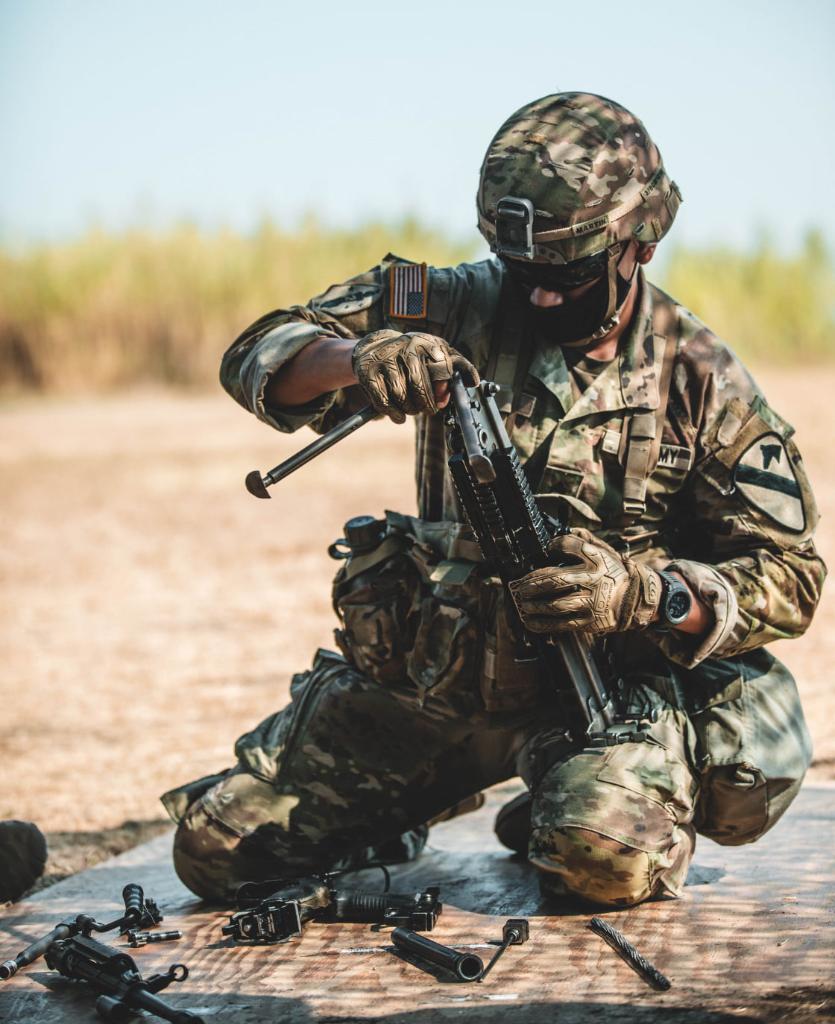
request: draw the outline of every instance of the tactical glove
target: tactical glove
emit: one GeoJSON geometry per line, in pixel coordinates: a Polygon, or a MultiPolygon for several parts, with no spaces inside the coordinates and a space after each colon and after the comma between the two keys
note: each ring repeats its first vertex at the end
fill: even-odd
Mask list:
{"type": "Polygon", "coordinates": [[[355,346],[352,357],[352,365],[360,386],[375,410],[398,423],[404,422],[407,414],[414,415],[425,412],[432,414],[439,411],[432,382],[450,379],[456,370],[460,370],[471,387],[479,382],[479,374],[473,365],[442,338],[423,333],[400,333],[390,330],[378,330],[360,339],[355,346]]]}
{"type": "Polygon", "coordinates": [[[662,598],[662,582],[657,572],[622,555],[583,528],[554,540],[549,551],[557,564],[537,569],[508,585],[524,626],[532,632],[553,634],[576,631],[597,635],[646,628],[653,622],[662,598]]]}

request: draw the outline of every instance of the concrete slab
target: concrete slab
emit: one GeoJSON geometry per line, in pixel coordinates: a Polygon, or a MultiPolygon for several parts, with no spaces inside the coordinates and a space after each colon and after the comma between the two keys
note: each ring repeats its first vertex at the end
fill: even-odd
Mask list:
{"type": "MultiPolygon", "coordinates": [[[[529,917],[532,937],[527,945],[510,949],[484,984],[457,983],[425,973],[394,955],[385,936],[363,925],[308,925],[302,938],[275,947],[235,947],[219,932],[226,914],[201,905],[175,878],[168,834],[57,885],[0,914],[0,960],[10,956],[64,918],[82,911],[103,918],[116,912],[123,885],[137,880],[165,911],[165,926],[184,931],[181,942],[130,950],[143,972],[152,973],[180,960],[190,966],[190,979],[164,993],[173,1005],[200,1013],[206,1020],[242,1024],[337,1024],[371,1020],[393,1024],[503,1022],[510,1012],[515,1024],[557,1021],[567,1024],[662,1021],[674,1024],[715,1024],[726,1021],[822,1021],[835,1019],[835,787],[806,786],[783,821],[756,846],[728,849],[700,839],[685,898],[605,914],[673,983],[668,993],[653,991],[587,927],[592,913],[575,907],[547,912],[540,900],[533,868],[509,855],[494,839],[491,826],[496,807],[514,791],[506,785],[491,793],[481,811],[434,828],[429,851],[414,864],[393,869],[393,890],[408,891],[439,883],[445,908],[432,937],[450,945],[485,944],[499,937],[506,917],[529,917]]],[[[79,1024],[97,1019],[90,990],[63,980],[39,962],[0,986],[0,1020],[5,1024],[79,1024]]],[[[376,889],[381,876],[371,871],[359,880],[376,889]]],[[[475,949],[485,960],[493,950],[475,949]]]]}

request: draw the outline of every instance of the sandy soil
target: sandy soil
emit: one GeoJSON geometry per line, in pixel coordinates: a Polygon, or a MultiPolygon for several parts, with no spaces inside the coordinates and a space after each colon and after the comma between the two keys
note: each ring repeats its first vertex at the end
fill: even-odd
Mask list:
{"type": "MultiPolygon", "coordinates": [[[[24,402],[0,408],[0,463],[4,485],[2,512],[0,676],[0,816],[33,819],[47,832],[55,852],[49,869],[54,876],[152,834],[162,827],[158,795],[170,786],[229,765],[235,737],[284,702],[290,674],[308,666],[316,646],[333,646],[329,586],[334,567],[325,550],[349,515],[391,508],[413,511],[411,430],[373,423],[279,486],[272,502],[257,502],[242,487],[249,468],[269,468],[312,438],[308,432],[291,437],[274,434],[225,398],[138,394],[97,400],[24,402]]],[[[835,558],[835,492],[830,441],[835,425],[835,368],[809,374],[781,371],[758,374],[773,404],[795,425],[821,508],[820,549],[831,565],[835,558]]],[[[835,778],[835,740],[830,731],[835,697],[835,590],[830,587],[809,634],[775,649],[798,677],[816,744],[815,778],[835,778]]]]}

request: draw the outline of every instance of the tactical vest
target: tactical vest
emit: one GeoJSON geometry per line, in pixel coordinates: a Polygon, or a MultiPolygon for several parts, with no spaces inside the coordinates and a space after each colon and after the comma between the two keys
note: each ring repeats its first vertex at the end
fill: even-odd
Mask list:
{"type": "MultiPolygon", "coordinates": [[[[652,320],[653,344],[663,346],[664,354],[658,386],[659,401],[656,410],[635,408],[625,411],[618,456],[624,471],[623,492],[623,511],[628,520],[633,520],[645,513],[648,482],[658,463],[677,345],[674,311],[666,303],[654,305],[652,320]]],[[[486,377],[499,385],[498,403],[512,441],[517,417],[531,415],[535,397],[523,391],[532,355],[532,334],[527,317],[528,304],[505,278],[492,334],[486,377]]],[[[525,466],[532,486],[536,491],[550,451],[534,454],[525,466]]],[[[556,437],[550,444],[558,444],[556,437]]]]}

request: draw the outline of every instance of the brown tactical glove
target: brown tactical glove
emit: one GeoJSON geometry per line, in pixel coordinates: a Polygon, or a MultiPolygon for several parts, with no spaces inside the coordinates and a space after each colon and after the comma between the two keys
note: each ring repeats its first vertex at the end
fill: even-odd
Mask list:
{"type": "Polygon", "coordinates": [[[388,416],[397,423],[404,423],[407,414],[414,415],[425,412],[432,414],[439,411],[432,382],[450,379],[456,370],[461,371],[470,386],[479,384],[479,375],[474,366],[442,338],[424,333],[410,333],[402,334],[392,330],[379,330],[365,336],[358,341],[352,354],[352,365],[360,386],[376,412],[388,416]]]}
{"type": "Polygon", "coordinates": [[[622,555],[584,529],[578,529],[553,541],[549,553],[560,564],[537,569],[508,585],[524,626],[532,632],[554,634],[579,631],[595,635],[647,628],[653,621],[662,597],[661,578],[657,572],[622,555]]]}

